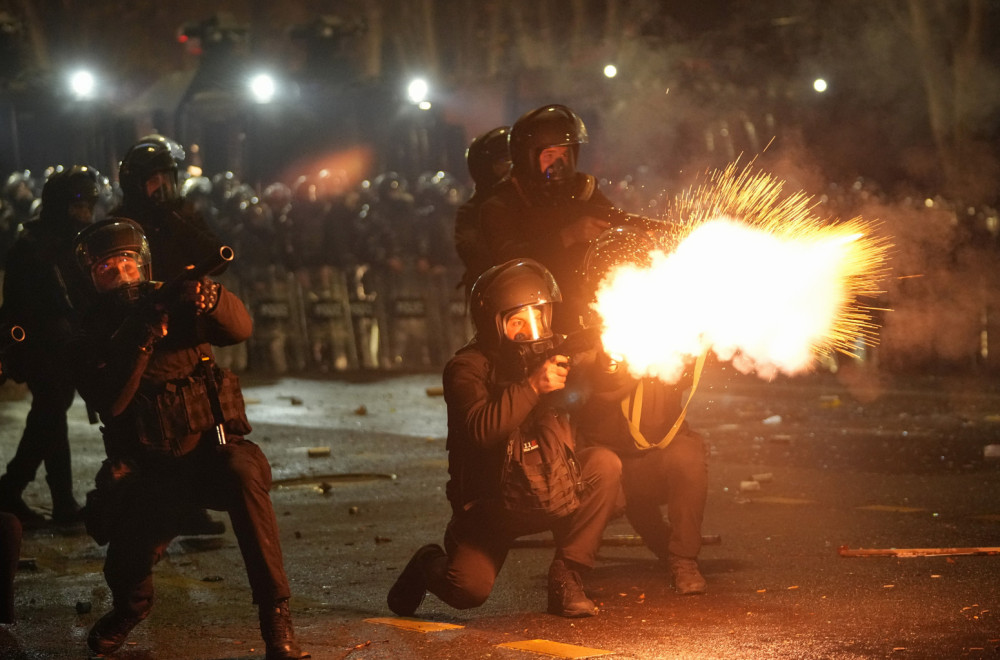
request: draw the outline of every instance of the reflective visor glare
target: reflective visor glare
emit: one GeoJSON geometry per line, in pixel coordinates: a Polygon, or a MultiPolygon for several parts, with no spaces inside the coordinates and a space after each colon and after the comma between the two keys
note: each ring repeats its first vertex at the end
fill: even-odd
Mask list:
{"type": "Polygon", "coordinates": [[[509,339],[519,342],[535,341],[550,336],[547,311],[544,305],[522,307],[507,313],[504,317],[504,323],[505,333],[509,339]]]}

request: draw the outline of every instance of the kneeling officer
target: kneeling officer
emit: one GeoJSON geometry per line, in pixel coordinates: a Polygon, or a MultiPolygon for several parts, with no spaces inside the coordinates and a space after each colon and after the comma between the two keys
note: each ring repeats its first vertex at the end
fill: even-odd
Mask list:
{"type": "Polygon", "coordinates": [[[242,302],[232,293],[205,277],[158,285],[149,281],[151,270],[148,244],[139,224],[124,218],[110,218],[79,233],[74,250],[79,264],[94,285],[95,301],[71,347],[79,393],[100,414],[107,458],[99,472],[85,510],[88,530],[98,543],[108,543],[104,573],[113,597],[113,609],[95,623],[87,640],[93,652],[108,654],[121,647],[131,630],[149,614],[153,599],[152,568],[177,533],[182,513],[194,505],[228,512],[245,564],[255,603],[259,605],[260,625],[268,660],[310,657],[296,643],[288,607],[289,587],[283,564],[276,519],[269,494],[272,472],[263,451],[244,437],[250,430],[237,377],[213,364],[211,347],[238,343],[250,337],[252,323],[242,302]]]}

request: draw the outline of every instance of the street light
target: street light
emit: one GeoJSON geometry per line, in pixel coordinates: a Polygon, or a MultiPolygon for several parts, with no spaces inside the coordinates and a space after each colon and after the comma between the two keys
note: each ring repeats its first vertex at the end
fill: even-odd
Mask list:
{"type": "Polygon", "coordinates": [[[617,67],[613,64],[607,64],[603,70],[604,75],[608,78],[614,78],[617,74],[617,67]]]}
{"type": "Polygon", "coordinates": [[[262,104],[270,103],[274,98],[276,91],[276,83],[273,77],[265,73],[260,73],[253,76],[248,84],[252,95],[255,101],[262,104]]]}
{"type": "Polygon", "coordinates": [[[70,74],[69,79],[69,85],[72,92],[76,98],[81,100],[94,98],[96,90],[96,80],[93,74],[87,70],[81,69],[70,74]]]}
{"type": "Polygon", "coordinates": [[[818,93],[822,93],[828,90],[828,86],[827,81],[822,78],[818,78],[813,81],[813,89],[818,93]]]}
{"type": "Polygon", "coordinates": [[[419,105],[426,102],[429,94],[429,86],[426,80],[420,78],[416,78],[411,81],[408,86],[407,91],[408,96],[412,103],[419,105]]]}

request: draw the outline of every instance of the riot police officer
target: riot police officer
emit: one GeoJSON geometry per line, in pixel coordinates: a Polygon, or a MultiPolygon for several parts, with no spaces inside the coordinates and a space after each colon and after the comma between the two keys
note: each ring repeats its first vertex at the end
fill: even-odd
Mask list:
{"type": "Polygon", "coordinates": [[[427,334],[431,363],[436,366],[443,366],[455,351],[468,341],[462,313],[454,313],[454,307],[462,311],[464,300],[460,297],[453,299],[454,284],[462,271],[462,266],[452,246],[452,238],[456,213],[464,197],[463,189],[455,177],[444,171],[424,173],[418,177],[415,196],[416,204],[414,221],[426,247],[423,259],[424,268],[418,268],[418,277],[422,280],[427,334]]]}
{"type": "Polygon", "coordinates": [[[128,149],[118,169],[122,196],[122,204],[111,211],[110,215],[133,218],[143,228],[149,242],[156,270],[153,276],[162,281],[171,279],[189,265],[210,258],[217,252],[220,242],[212,233],[203,217],[194,211],[193,206],[184,203],[178,178],[179,165],[186,158],[183,148],[174,140],[158,134],[151,134],[142,138],[128,149]]]}
{"type": "Polygon", "coordinates": [[[0,202],[0,269],[4,266],[6,254],[15,242],[22,225],[31,218],[33,206],[36,201],[36,181],[29,170],[11,172],[4,184],[2,198],[0,202]]]}
{"type": "Polygon", "coordinates": [[[511,162],[508,146],[510,126],[500,126],[474,138],[466,151],[467,168],[475,186],[473,194],[458,210],[455,217],[454,238],[455,248],[465,268],[461,281],[467,298],[478,276],[492,265],[492,258],[480,226],[480,209],[484,201],[492,195],[496,187],[509,173],[511,162]]]}
{"type": "Polygon", "coordinates": [[[597,446],[575,454],[582,469],[579,505],[572,513],[544,518],[504,508],[500,477],[510,441],[537,444],[540,425],[571,448],[575,445],[575,430],[566,419],[558,398],[566,384],[570,369],[567,356],[543,357],[556,341],[550,325],[552,309],[561,299],[559,288],[543,265],[529,259],[513,260],[490,269],[477,280],[470,300],[477,337],[449,361],[442,376],[450,430],[447,439],[449,481],[445,490],[453,512],[444,536],[444,548],[431,544],[418,549],[387,594],[387,606],[399,616],[412,616],[428,590],[456,609],[479,607],[488,597],[515,538],[551,528],[557,547],[548,575],[548,612],[570,618],[594,616],[599,608],[584,592],[581,576],[593,566],[604,528],[615,507],[621,464],[614,452],[597,446]]]}
{"type": "Polygon", "coordinates": [[[565,301],[555,321],[557,331],[567,333],[579,327],[579,319],[587,313],[588,298],[580,270],[590,242],[611,226],[606,213],[614,204],[600,191],[596,177],[577,170],[581,144],[588,142],[587,130],[581,118],[565,105],[554,104],[540,107],[523,115],[512,125],[509,136],[511,171],[509,178],[500,183],[491,197],[483,203],[480,213],[481,226],[495,264],[517,257],[534,258],[547,266],[560,284],[565,301]]]}
{"type": "Polygon", "coordinates": [[[87,641],[92,651],[108,655],[119,648],[133,628],[149,614],[153,599],[152,567],[182,526],[185,510],[203,505],[228,512],[245,563],[269,660],[309,658],[297,645],[288,608],[289,586],[284,570],[275,515],[270,499],[271,471],[265,455],[244,436],[250,432],[237,376],[213,364],[211,347],[246,341],[253,325],[244,304],[223,286],[204,277],[186,281],[168,294],[150,283],[152,268],[149,246],[137,222],[112,217],[81,232],[75,243],[80,270],[91,278],[96,300],[72,346],[75,376],[82,396],[100,415],[107,458],[97,476],[96,489],[87,495],[87,529],[99,543],[108,543],[104,572],[113,597],[113,609],[94,624],[87,641]]]}
{"type": "MultiPolygon", "coordinates": [[[[111,211],[111,215],[131,218],[141,226],[148,240],[154,264],[153,277],[161,282],[173,279],[189,266],[210,259],[218,252],[221,242],[211,231],[205,219],[195,211],[194,207],[182,198],[179,180],[179,168],[185,157],[184,149],[173,139],[155,133],[144,136],[129,148],[119,165],[119,181],[122,197],[122,203],[111,211]]],[[[206,512],[192,513],[186,532],[192,534],[222,534],[225,529],[223,524],[211,519],[206,512]]],[[[222,187],[213,183],[213,189],[222,187]]]]}
{"type": "Polygon", "coordinates": [[[58,357],[60,348],[71,337],[86,299],[85,286],[72,261],[72,241],[78,231],[90,224],[98,197],[98,174],[92,167],[75,166],[53,172],[44,186],[39,220],[28,222],[9,254],[4,281],[4,314],[24,327],[28,338],[8,353],[5,368],[15,380],[26,382],[32,395],[31,406],[17,450],[0,481],[0,510],[16,514],[26,527],[38,526],[45,519],[22,500],[22,492],[35,477],[39,465],[45,464],[47,481],[52,499],[52,520],[60,524],[70,524],[77,521],[79,507],[73,493],[72,473],[67,423],[67,412],[75,396],[75,388],[58,357]]]}

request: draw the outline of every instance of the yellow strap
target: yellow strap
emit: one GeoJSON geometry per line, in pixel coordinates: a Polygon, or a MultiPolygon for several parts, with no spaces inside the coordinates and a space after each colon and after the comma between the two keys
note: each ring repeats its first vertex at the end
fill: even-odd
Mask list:
{"type": "Polygon", "coordinates": [[[650,443],[640,431],[643,391],[643,380],[639,381],[635,389],[621,401],[621,408],[629,427],[629,430],[637,448],[642,449],[660,448],[665,447],[670,443],[683,423],[689,405],[697,388],[706,359],[708,351],[706,349],[697,359],[687,400],[680,414],[667,434],[658,442],[650,443]]]}

